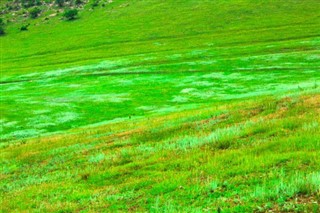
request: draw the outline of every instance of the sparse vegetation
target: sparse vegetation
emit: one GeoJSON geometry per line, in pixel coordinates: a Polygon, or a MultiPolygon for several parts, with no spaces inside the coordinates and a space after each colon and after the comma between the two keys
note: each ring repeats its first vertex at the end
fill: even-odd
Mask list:
{"type": "MultiPolygon", "coordinates": [[[[29,7],[37,6],[41,5],[41,0],[20,0],[21,4],[24,8],[31,8],[29,7]]],[[[15,2],[20,2],[18,1],[17,1],[15,2]]]]}

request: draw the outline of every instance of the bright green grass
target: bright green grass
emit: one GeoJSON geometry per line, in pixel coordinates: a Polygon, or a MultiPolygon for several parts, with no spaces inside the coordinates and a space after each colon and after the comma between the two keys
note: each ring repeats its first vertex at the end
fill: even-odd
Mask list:
{"type": "Polygon", "coordinates": [[[318,212],[320,199],[320,167],[319,96],[310,90],[308,95],[293,95],[282,99],[272,97],[223,105],[216,104],[199,110],[189,110],[164,116],[154,116],[146,120],[120,122],[99,127],[78,129],[66,135],[52,136],[18,142],[1,147],[1,191],[3,199],[1,205],[4,212],[13,210],[42,212],[53,211],[73,212],[77,211],[90,212],[112,211],[193,212],[216,211],[219,207],[225,212],[245,212],[275,210],[318,212]]]}
{"type": "Polygon", "coordinates": [[[121,118],[128,120],[135,117],[161,113],[167,113],[187,108],[195,108],[212,103],[272,94],[281,94],[289,90],[297,92],[307,89],[318,87],[319,72],[313,71],[282,71],[262,72],[243,71],[238,73],[232,72],[196,73],[177,73],[155,74],[93,76],[57,78],[47,78],[30,82],[13,83],[1,85],[1,89],[5,92],[2,96],[2,140],[5,141],[39,135],[43,133],[58,131],[80,126],[121,118]]]}
{"type": "Polygon", "coordinates": [[[2,43],[1,84],[1,105],[2,141],[23,138],[121,118],[125,119],[163,112],[170,112],[188,108],[196,108],[202,105],[221,101],[302,90],[309,88],[317,88],[319,83],[320,45],[317,10],[319,4],[313,1],[296,3],[235,1],[222,2],[200,1],[175,1],[164,3],[153,1],[132,2],[128,7],[121,7],[122,3],[116,1],[104,8],[98,8],[94,12],[82,11],[80,19],[72,22],[64,22],[55,18],[50,19],[48,23],[43,23],[42,18],[36,19],[28,32],[16,32],[21,22],[8,24],[8,35],[0,38],[2,43]]]}
{"type": "Polygon", "coordinates": [[[93,11],[84,10],[80,15],[80,19],[72,22],[64,22],[55,17],[46,22],[42,17],[36,20],[30,20],[9,24],[7,30],[9,35],[1,38],[2,69],[4,77],[42,71],[56,70],[58,68],[71,68],[78,65],[90,65],[121,56],[129,57],[144,54],[149,58],[149,54],[160,54],[159,61],[165,63],[167,54],[177,54],[182,51],[197,52],[208,49],[215,54],[207,54],[204,59],[222,59],[227,60],[239,56],[253,56],[259,54],[301,52],[305,53],[320,50],[314,42],[319,43],[319,14],[320,4],[318,0],[298,1],[291,0],[287,1],[256,1],[250,0],[214,1],[172,0],[163,2],[159,0],[131,1],[127,7],[121,7],[126,0],[117,0],[103,8],[98,8],[93,11]],[[32,24],[28,32],[18,32],[21,25],[28,22],[32,24]]]}
{"type": "Polygon", "coordinates": [[[58,16],[45,22],[42,17],[36,20],[19,20],[7,26],[7,36],[0,37],[1,71],[0,81],[1,101],[0,106],[1,162],[0,185],[3,211],[31,211],[40,212],[55,211],[70,212],[79,211],[90,212],[113,211],[190,212],[215,211],[219,206],[224,211],[242,212],[276,210],[319,212],[320,159],[319,147],[320,21],[320,2],[315,0],[301,1],[259,1],[241,0],[219,1],[159,1],[130,1],[129,6],[123,7],[125,0],[116,0],[105,8],[97,8],[93,11],[85,10],[80,13],[80,19],[71,22],[61,21],[58,16]],[[28,32],[18,32],[19,27],[27,22],[31,23],[28,32]]]}

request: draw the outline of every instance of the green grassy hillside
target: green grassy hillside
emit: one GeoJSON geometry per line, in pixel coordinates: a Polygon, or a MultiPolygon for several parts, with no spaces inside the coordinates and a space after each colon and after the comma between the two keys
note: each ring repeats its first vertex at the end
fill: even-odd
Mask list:
{"type": "MultiPolygon", "coordinates": [[[[202,50],[212,51],[214,55],[206,54],[205,56],[214,60],[218,59],[231,60],[237,56],[246,54],[250,56],[271,53],[286,53],[317,50],[313,42],[318,42],[320,17],[319,12],[320,4],[318,0],[298,1],[241,1],[237,0],[227,1],[160,1],[156,0],[148,1],[129,1],[119,0],[112,3],[103,8],[98,8],[92,11],[85,10],[80,13],[80,19],[73,22],[62,22],[57,16],[46,21],[41,17],[35,20],[27,20],[22,23],[32,23],[28,32],[18,32],[22,22],[9,25],[7,31],[11,36],[2,37],[3,52],[2,67],[6,75],[2,78],[18,74],[22,74],[53,70],[60,68],[68,68],[81,65],[92,65],[105,60],[117,61],[119,57],[127,56],[130,62],[130,56],[137,56],[144,54],[146,58],[159,56],[158,60],[132,63],[135,66],[173,63],[163,56],[172,53],[177,54],[194,50],[198,52],[202,50]],[[225,49],[232,48],[236,47],[241,48],[236,54],[225,49]]],[[[188,60],[184,57],[179,62],[188,60]]]]}
{"type": "Polygon", "coordinates": [[[104,7],[99,7],[93,10],[81,10],[79,19],[71,22],[60,20],[60,16],[43,20],[45,14],[34,20],[28,19],[7,24],[7,35],[1,37],[2,49],[1,78],[2,100],[3,141],[28,137],[50,132],[60,131],[76,127],[115,119],[149,115],[154,113],[175,111],[181,109],[197,107],[207,103],[261,95],[275,94],[317,86],[319,78],[319,10],[320,6],[318,1],[289,2],[277,1],[199,1],[156,1],[115,1],[104,7]],[[19,32],[19,27],[27,23],[31,23],[28,31],[19,32]]]}
{"type": "Polygon", "coordinates": [[[62,8],[40,6],[43,10],[39,17],[33,19],[23,16],[23,9],[3,15],[6,34],[0,37],[1,72],[0,79],[1,103],[0,177],[1,203],[4,212],[19,211],[45,212],[50,211],[75,212],[127,211],[181,212],[224,211],[228,212],[275,211],[319,211],[320,181],[319,144],[320,18],[320,4],[319,0],[257,1],[250,0],[206,1],[115,0],[101,3],[92,9],[92,0],[79,11],[79,18],[72,21],[62,20],[62,8]],[[27,31],[20,31],[21,26],[30,24],[27,31]]]}
{"type": "Polygon", "coordinates": [[[319,171],[320,159],[319,127],[320,99],[319,94],[310,93],[306,95],[294,95],[284,98],[271,98],[237,102],[226,105],[214,104],[199,110],[192,110],[144,119],[75,130],[66,135],[59,135],[18,142],[1,149],[1,161],[2,165],[1,186],[3,195],[2,206],[4,212],[17,211],[52,212],[107,212],[111,211],[154,212],[214,212],[219,208],[225,212],[253,212],[280,211],[319,212],[320,175],[319,171]]]}

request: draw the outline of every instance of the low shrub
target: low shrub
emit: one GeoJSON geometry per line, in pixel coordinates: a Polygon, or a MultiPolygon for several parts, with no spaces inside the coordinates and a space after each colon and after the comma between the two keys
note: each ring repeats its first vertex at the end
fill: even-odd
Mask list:
{"type": "Polygon", "coordinates": [[[63,7],[64,5],[64,0],[55,0],[55,2],[59,7],[63,7]]]}
{"type": "Polygon", "coordinates": [[[26,24],[28,25],[23,25],[20,29],[20,31],[28,31],[28,28],[30,24],[26,24]]]}
{"type": "Polygon", "coordinates": [[[29,11],[29,15],[31,19],[32,17],[34,19],[38,17],[41,12],[41,9],[37,8],[39,7],[35,7],[33,8],[29,11]]]}
{"type": "Polygon", "coordinates": [[[71,10],[67,10],[63,13],[63,17],[67,20],[72,20],[76,19],[78,14],[78,10],[76,9],[69,9],[71,10]]]}
{"type": "Polygon", "coordinates": [[[5,24],[2,18],[0,18],[0,36],[4,35],[5,33],[5,29],[4,28],[5,24]]]}
{"type": "Polygon", "coordinates": [[[82,0],[75,0],[75,4],[78,5],[82,4],[83,3],[82,0]]]}
{"type": "Polygon", "coordinates": [[[4,27],[2,26],[0,26],[0,36],[4,35],[5,33],[4,27]]]}

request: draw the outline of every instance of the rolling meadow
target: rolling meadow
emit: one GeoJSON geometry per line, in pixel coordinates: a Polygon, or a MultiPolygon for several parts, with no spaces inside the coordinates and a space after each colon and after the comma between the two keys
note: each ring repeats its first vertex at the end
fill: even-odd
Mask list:
{"type": "MultiPolygon", "coordinates": [[[[113,0],[101,1],[92,9],[87,2],[76,19],[71,21],[62,20],[55,7],[44,8],[39,18],[31,19],[9,13],[1,14],[6,22],[6,34],[0,37],[1,46],[0,105],[0,200],[1,212],[253,212],[320,212],[320,4],[318,0],[295,1],[254,1],[250,0],[208,1],[113,0]],[[29,23],[28,31],[20,31],[19,27],[29,23]]],[[[5,7],[5,0],[0,6],[5,7]]]]}

